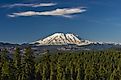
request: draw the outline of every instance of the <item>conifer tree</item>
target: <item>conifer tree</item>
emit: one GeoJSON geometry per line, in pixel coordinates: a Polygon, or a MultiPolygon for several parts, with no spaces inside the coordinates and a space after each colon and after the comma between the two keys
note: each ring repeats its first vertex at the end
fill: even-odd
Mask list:
{"type": "Polygon", "coordinates": [[[25,50],[25,51],[22,64],[22,72],[23,70],[22,75],[22,80],[25,80],[23,79],[28,80],[34,80],[35,78],[35,67],[34,56],[32,51],[30,47],[27,47],[25,50]]]}
{"type": "Polygon", "coordinates": [[[20,78],[21,72],[21,58],[20,49],[18,48],[17,47],[14,53],[13,61],[15,70],[14,69],[15,73],[14,72],[15,75],[15,79],[18,80],[20,78]]]}
{"type": "Polygon", "coordinates": [[[50,80],[54,80],[54,63],[50,63],[50,71],[51,69],[50,74],[50,80]]]}
{"type": "Polygon", "coordinates": [[[45,64],[44,63],[43,68],[42,79],[43,80],[47,80],[47,74],[46,76],[47,72],[47,65],[45,64]]]}
{"type": "Polygon", "coordinates": [[[8,53],[9,52],[5,49],[4,49],[1,54],[1,60],[2,64],[1,71],[1,80],[10,80],[14,77],[13,74],[11,66],[10,62],[11,63],[9,56],[7,55],[8,53]]]}
{"type": "Polygon", "coordinates": [[[57,64],[57,80],[62,80],[63,74],[62,66],[60,62],[60,60],[57,64]]]}
{"type": "Polygon", "coordinates": [[[81,75],[81,66],[79,62],[78,61],[77,68],[77,76],[76,80],[83,80],[82,78],[83,76],[83,72],[81,75]]]}

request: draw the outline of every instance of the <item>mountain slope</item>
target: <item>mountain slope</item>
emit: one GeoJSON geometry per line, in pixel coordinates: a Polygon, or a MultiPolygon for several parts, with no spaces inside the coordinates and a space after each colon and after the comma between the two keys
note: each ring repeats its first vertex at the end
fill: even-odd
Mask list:
{"type": "Polygon", "coordinates": [[[81,45],[87,45],[93,43],[93,42],[87,40],[83,40],[79,39],[76,35],[69,33],[66,34],[62,33],[56,33],[54,34],[49,36],[41,40],[36,41],[36,43],[39,43],[39,45],[66,45],[70,44],[81,45]]]}

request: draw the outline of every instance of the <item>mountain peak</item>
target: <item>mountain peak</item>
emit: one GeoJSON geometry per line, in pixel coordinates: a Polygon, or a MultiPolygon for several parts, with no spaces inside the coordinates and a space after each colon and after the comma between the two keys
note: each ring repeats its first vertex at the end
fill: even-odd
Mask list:
{"type": "Polygon", "coordinates": [[[55,33],[43,39],[37,41],[35,42],[40,44],[38,45],[66,45],[70,44],[79,45],[87,45],[92,43],[94,43],[88,40],[82,40],[79,38],[78,37],[78,36],[72,33],[65,33],[67,34],[61,33],[55,33]]]}

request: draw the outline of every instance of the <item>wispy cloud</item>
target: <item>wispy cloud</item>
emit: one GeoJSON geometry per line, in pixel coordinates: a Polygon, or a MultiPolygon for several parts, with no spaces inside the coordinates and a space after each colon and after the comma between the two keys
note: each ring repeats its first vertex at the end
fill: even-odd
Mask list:
{"type": "Polygon", "coordinates": [[[12,17],[25,16],[58,16],[69,17],[67,18],[73,17],[71,15],[73,14],[82,13],[86,11],[87,10],[81,7],[77,7],[79,8],[69,8],[57,9],[49,11],[41,12],[30,11],[15,13],[10,14],[7,16],[12,17]]]}
{"type": "Polygon", "coordinates": [[[57,5],[57,3],[44,3],[32,4],[19,3],[15,3],[17,4],[4,5],[1,7],[7,7],[11,8],[16,7],[45,7],[57,5]]]}

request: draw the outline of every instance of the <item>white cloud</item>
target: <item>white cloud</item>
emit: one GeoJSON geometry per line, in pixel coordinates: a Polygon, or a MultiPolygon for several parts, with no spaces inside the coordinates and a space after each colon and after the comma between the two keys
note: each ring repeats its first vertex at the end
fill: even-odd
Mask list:
{"type": "Polygon", "coordinates": [[[57,3],[45,3],[33,4],[29,4],[19,3],[15,3],[17,4],[5,5],[1,7],[7,7],[11,8],[16,7],[44,7],[57,5],[57,3]]]}
{"type": "Polygon", "coordinates": [[[49,11],[41,12],[29,11],[17,13],[13,13],[7,16],[12,17],[25,16],[58,16],[69,17],[67,18],[71,17],[72,14],[82,13],[86,11],[86,9],[82,8],[65,8],[61,9],[58,9],[49,11]]]}

